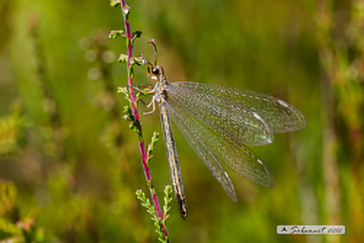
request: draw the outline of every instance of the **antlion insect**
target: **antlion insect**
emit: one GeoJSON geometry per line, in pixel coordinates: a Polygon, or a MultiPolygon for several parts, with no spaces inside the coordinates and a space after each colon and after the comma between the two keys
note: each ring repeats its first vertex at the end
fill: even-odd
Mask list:
{"type": "Polygon", "coordinates": [[[273,133],[285,133],[295,131],[306,127],[306,120],[300,111],[292,105],[280,99],[250,91],[193,82],[168,82],[162,66],[157,64],[157,51],[155,41],[151,40],[147,42],[153,45],[155,58],[154,64],[148,62],[148,75],[157,82],[152,90],[140,92],[149,93],[155,93],[148,107],[153,106],[153,110],[143,114],[149,114],[155,111],[155,101],[158,102],[172,180],[176,198],[178,202],[180,213],[183,219],[187,219],[187,206],[183,188],[177,152],[170,120],[172,120],[184,138],[222,186],[232,200],[237,201],[235,190],[230,178],[222,164],[252,181],[268,188],[274,188],[274,179],[269,169],[258,156],[244,145],[263,145],[273,142],[274,137],[273,133]]]}

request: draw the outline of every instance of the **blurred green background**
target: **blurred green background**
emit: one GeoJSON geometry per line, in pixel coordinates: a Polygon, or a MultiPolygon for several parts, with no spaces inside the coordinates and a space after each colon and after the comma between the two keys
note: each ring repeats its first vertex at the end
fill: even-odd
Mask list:
{"type": "MultiPolygon", "coordinates": [[[[188,221],[181,220],[175,199],[167,226],[171,242],[364,242],[363,201],[364,188],[363,184],[364,44],[364,4],[362,0],[279,0],[275,1],[158,0],[154,1],[126,1],[131,8],[130,21],[133,30],[142,30],[143,36],[135,42],[134,55],[142,53],[149,59],[154,59],[151,47],[144,43],[153,37],[158,44],[159,63],[163,64],[169,81],[187,80],[241,88],[272,95],[288,101],[302,111],[309,125],[303,130],[288,134],[276,135],[273,144],[252,148],[270,168],[276,180],[275,189],[266,189],[230,171],[237,192],[238,202],[233,202],[179,134],[175,134],[189,211],[188,221]],[[346,226],[346,234],[341,236],[312,236],[276,235],[276,226],[281,224],[338,224],[346,226]]],[[[158,242],[153,224],[145,210],[135,196],[135,191],[140,188],[147,192],[136,136],[121,117],[123,108],[128,102],[116,93],[117,87],[128,85],[125,65],[116,62],[117,56],[126,52],[125,42],[122,38],[110,41],[107,37],[110,30],[124,29],[120,9],[110,7],[108,0],[52,1],[0,0],[0,240],[11,239],[23,242],[158,242]]],[[[164,186],[171,183],[163,140],[157,144],[151,168],[154,184],[161,201],[164,186]]],[[[141,118],[144,138],[148,143],[154,130],[161,132],[158,113],[141,118]]],[[[154,83],[146,77],[146,66],[135,68],[135,85],[150,85],[154,83]]]]}

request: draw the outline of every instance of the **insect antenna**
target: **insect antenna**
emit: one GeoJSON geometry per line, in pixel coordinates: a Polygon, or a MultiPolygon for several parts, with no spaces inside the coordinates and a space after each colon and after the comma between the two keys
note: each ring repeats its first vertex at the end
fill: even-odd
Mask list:
{"type": "Polygon", "coordinates": [[[156,43],[154,39],[149,40],[151,41],[147,41],[147,44],[152,44],[153,46],[155,60],[154,61],[154,66],[157,66],[157,50],[156,43]]]}

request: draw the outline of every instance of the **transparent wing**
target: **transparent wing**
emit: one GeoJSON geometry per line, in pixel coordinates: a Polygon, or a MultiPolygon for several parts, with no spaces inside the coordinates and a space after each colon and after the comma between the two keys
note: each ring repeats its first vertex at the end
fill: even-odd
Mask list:
{"type": "Polygon", "coordinates": [[[170,87],[166,85],[166,90],[168,94],[169,100],[178,100],[180,105],[211,126],[223,133],[227,133],[228,135],[245,144],[252,145],[261,145],[269,143],[273,141],[273,133],[271,128],[267,121],[256,112],[244,106],[220,96],[224,90],[218,90],[221,92],[212,92],[207,89],[200,89],[199,84],[186,82],[178,82],[176,83],[170,83],[170,87]]]}
{"type": "Polygon", "coordinates": [[[173,99],[168,99],[168,103],[167,107],[171,116],[172,120],[179,130],[185,139],[194,150],[207,167],[209,168],[231,198],[235,201],[236,199],[235,191],[230,179],[220,162],[224,164],[239,174],[257,183],[269,188],[273,188],[274,184],[274,179],[269,169],[253,152],[238,141],[227,134],[211,126],[189,110],[185,109],[180,103],[173,99]]]}
{"type": "Polygon", "coordinates": [[[235,190],[231,180],[229,176],[226,171],[212,151],[204,142],[200,136],[190,125],[191,120],[187,119],[186,121],[184,118],[184,114],[179,114],[172,108],[167,103],[166,105],[173,122],[177,127],[180,132],[184,138],[191,147],[209,170],[211,171],[213,175],[219,182],[232,200],[236,202],[237,200],[235,190]]]}
{"type": "Polygon", "coordinates": [[[295,131],[306,127],[306,120],[300,111],[292,105],[282,100],[270,96],[249,91],[226,87],[190,82],[172,82],[166,89],[172,99],[177,100],[187,109],[194,112],[195,115],[221,131],[225,132],[242,143],[250,145],[259,145],[268,143],[273,140],[273,133],[283,133],[295,131]]]}

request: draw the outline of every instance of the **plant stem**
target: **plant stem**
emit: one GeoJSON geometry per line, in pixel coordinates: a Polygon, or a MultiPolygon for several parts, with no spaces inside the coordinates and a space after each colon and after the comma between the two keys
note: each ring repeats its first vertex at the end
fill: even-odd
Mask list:
{"type": "MultiPolygon", "coordinates": [[[[149,190],[150,191],[157,215],[163,221],[163,216],[157,195],[152,182],[152,179],[149,167],[147,163],[147,156],[143,139],[142,134],[138,112],[135,104],[136,100],[133,88],[133,79],[131,66],[131,60],[133,56],[133,49],[132,36],[130,26],[125,9],[127,8],[125,0],[120,0],[121,5],[121,9],[123,13],[124,22],[125,28],[125,35],[127,39],[127,51],[128,57],[127,66],[127,70],[131,70],[131,71],[128,71],[128,86],[132,108],[133,113],[135,120],[139,124],[140,130],[140,134],[138,137],[139,147],[142,158],[142,163],[149,190]]],[[[162,227],[166,236],[167,234],[166,227],[162,227]]]]}

